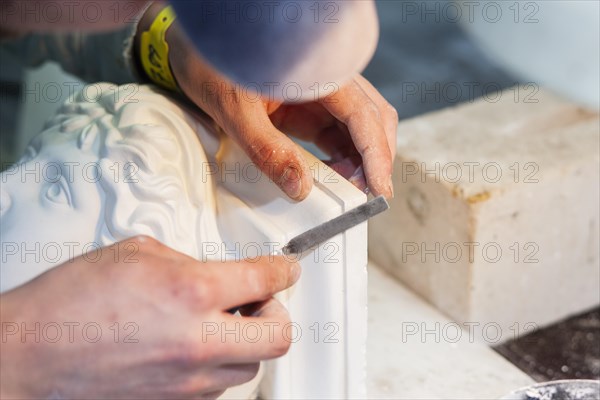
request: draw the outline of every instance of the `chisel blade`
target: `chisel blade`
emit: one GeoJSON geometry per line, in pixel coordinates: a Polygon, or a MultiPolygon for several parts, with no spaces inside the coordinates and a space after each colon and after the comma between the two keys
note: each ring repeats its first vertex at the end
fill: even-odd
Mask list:
{"type": "Polygon", "coordinates": [[[355,208],[350,210],[331,220],[323,223],[293,238],[283,247],[282,251],[284,255],[299,254],[325,241],[342,232],[359,224],[380,213],[389,209],[389,205],[384,196],[379,196],[355,208]]]}

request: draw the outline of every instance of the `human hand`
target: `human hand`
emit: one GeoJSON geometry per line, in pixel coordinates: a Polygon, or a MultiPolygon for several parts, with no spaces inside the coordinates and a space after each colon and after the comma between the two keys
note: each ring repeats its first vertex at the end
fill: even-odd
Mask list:
{"type": "Polygon", "coordinates": [[[272,295],[292,285],[299,277],[299,266],[280,257],[262,258],[255,262],[199,262],[173,250],[148,237],[136,237],[102,249],[98,262],[91,263],[80,257],[60,265],[26,284],[2,295],[2,349],[0,365],[2,378],[1,398],[160,398],[216,398],[227,388],[249,381],[256,375],[260,361],[284,355],[290,344],[282,332],[289,319],[287,311],[272,295]],[[261,328],[256,341],[237,340],[231,332],[244,332],[247,324],[252,324],[252,333],[261,328]],[[242,307],[243,317],[231,315],[226,309],[249,303],[254,305],[242,307]],[[38,330],[38,340],[32,332],[22,337],[24,330],[38,330]],[[63,333],[57,336],[57,326],[63,333]],[[229,335],[220,336],[226,329],[229,335]]]}
{"type": "Polygon", "coordinates": [[[335,92],[325,98],[306,103],[288,104],[248,96],[247,91],[228,82],[202,60],[183,37],[178,37],[177,28],[173,26],[170,57],[173,73],[182,91],[242,147],[255,164],[292,199],[303,200],[313,187],[309,167],[298,146],[283,131],[303,140],[313,142],[322,150],[331,157],[330,166],[361,189],[368,188],[375,195],[393,196],[392,171],[396,148],[397,112],[364,77],[358,76],[335,92]]]}
{"type": "MultiPolygon", "coordinates": [[[[182,92],[205,112],[242,147],[255,164],[292,199],[301,200],[307,196],[313,185],[309,167],[299,148],[283,131],[303,140],[313,142],[331,157],[330,166],[363,190],[367,188],[375,195],[394,196],[391,177],[393,160],[396,150],[396,132],[398,117],[395,110],[365,78],[359,75],[326,97],[305,103],[284,103],[252,95],[250,88],[239,87],[224,78],[199,55],[175,21],[166,33],[166,39],[169,44],[169,61],[174,76],[182,92]]],[[[139,31],[145,30],[163,6],[157,3],[150,7],[141,21],[139,31]]]]}

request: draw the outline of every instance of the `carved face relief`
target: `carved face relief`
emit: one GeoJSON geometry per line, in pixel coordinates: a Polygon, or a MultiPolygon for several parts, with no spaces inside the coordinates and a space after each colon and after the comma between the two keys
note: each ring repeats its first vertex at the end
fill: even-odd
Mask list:
{"type": "Polygon", "coordinates": [[[99,83],[101,96],[91,102],[81,92],[65,104],[47,124],[47,128],[32,140],[21,160],[1,174],[0,227],[2,250],[2,277],[0,290],[4,291],[23,283],[57,264],[84,253],[94,260],[98,248],[135,235],[146,234],[154,237],[171,247],[194,257],[201,257],[201,241],[221,241],[216,223],[215,190],[210,175],[201,176],[207,158],[197,136],[200,126],[176,104],[147,87],[139,87],[133,96],[118,98],[126,89],[99,83]]]}

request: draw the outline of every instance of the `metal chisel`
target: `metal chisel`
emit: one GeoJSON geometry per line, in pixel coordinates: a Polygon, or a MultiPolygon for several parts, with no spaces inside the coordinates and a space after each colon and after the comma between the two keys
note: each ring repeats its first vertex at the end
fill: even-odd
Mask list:
{"type": "MultiPolygon", "coordinates": [[[[329,239],[342,232],[359,224],[380,213],[389,209],[389,205],[383,195],[378,197],[344,213],[333,219],[325,222],[293,238],[282,248],[281,252],[286,255],[299,254],[329,239]]],[[[235,307],[228,310],[229,313],[234,314],[238,311],[239,307],[235,307]]]]}
{"type": "Polygon", "coordinates": [[[378,197],[344,213],[337,217],[321,224],[291,239],[282,249],[283,254],[287,255],[294,254],[299,254],[321,243],[346,230],[359,224],[380,213],[389,209],[389,205],[383,195],[378,197]]]}

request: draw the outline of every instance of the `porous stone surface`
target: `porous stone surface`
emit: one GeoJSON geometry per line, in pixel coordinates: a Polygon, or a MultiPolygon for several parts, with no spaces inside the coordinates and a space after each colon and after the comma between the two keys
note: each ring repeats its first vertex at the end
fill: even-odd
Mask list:
{"type": "Polygon", "coordinates": [[[417,399],[430,400],[436,399],[487,400],[498,399],[518,388],[533,384],[534,380],[490,348],[479,333],[461,329],[459,325],[409,290],[406,286],[392,278],[378,266],[371,262],[369,266],[369,307],[367,353],[367,399],[413,400],[417,399]]]}
{"type": "Polygon", "coordinates": [[[453,319],[471,325],[473,329],[485,329],[489,338],[497,334],[500,342],[600,304],[599,227],[599,115],[568,102],[547,91],[530,86],[511,88],[471,104],[450,108],[402,122],[398,131],[398,152],[394,174],[395,194],[390,211],[373,219],[369,225],[370,258],[453,319]]]}

